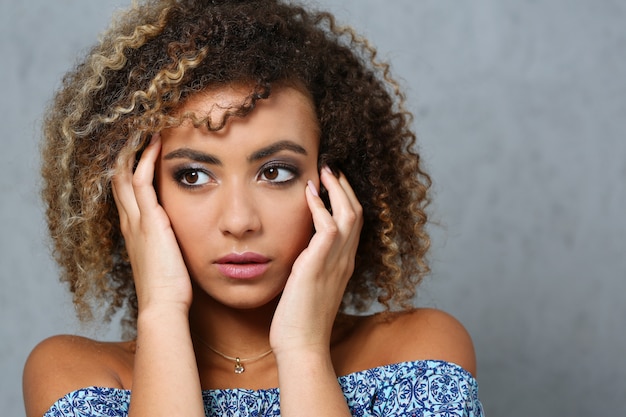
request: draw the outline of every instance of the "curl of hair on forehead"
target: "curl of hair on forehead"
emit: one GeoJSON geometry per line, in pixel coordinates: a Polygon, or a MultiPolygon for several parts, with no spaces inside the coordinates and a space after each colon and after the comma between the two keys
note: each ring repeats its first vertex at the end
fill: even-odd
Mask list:
{"type": "MultiPolygon", "coordinates": [[[[231,117],[243,118],[250,114],[255,108],[258,100],[269,98],[271,91],[271,86],[267,85],[254,87],[248,95],[243,96],[242,100],[238,103],[232,103],[227,107],[223,107],[215,103],[206,111],[201,112],[193,111],[186,111],[180,114],[180,121],[190,120],[195,128],[204,127],[210,131],[214,132],[222,130],[228,122],[231,117]],[[213,117],[216,109],[221,110],[219,118],[213,117]]],[[[225,86],[210,86],[201,92],[196,94],[202,96],[208,95],[225,86]]],[[[236,84],[228,87],[244,90],[247,86],[236,84]]]]}

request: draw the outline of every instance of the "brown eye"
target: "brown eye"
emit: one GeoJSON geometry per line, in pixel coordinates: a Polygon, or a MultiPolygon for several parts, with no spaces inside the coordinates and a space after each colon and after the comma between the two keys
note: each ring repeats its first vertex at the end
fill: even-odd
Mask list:
{"type": "Polygon", "coordinates": [[[273,165],[271,166],[267,166],[261,169],[259,173],[258,179],[275,185],[286,184],[290,182],[295,179],[298,175],[298,170],[296,167],[279,165],[273,165]]]}
{"type": "Polygon", "coordinates": [[[182,169],[174,173],[173,178],[176,182],[178,182],[181,186],[186,187],[194,188],[203,186],[208,184],[214,181],[210,173],[206,172],[202,169],[192,168],[182,168],[182,169]]]}
{"type": "Polygon", "coordinates": [[[268,180],[274,180],[277,178],[278,178],[279,173],[279,169],[274,167],[273,167],[266,169],[264,172],[264,177],[268,180]]]}
{"type": "Polygon", "coordinates": [[[198,172],[194,171],[192,171],[184,174],[183,178],[186,183],[189,184],[194,184],[198,181],[199,175],[198,177],[198,172]]]}
{"type": "Polygon", "coordinates": [[[189,168],[187,169],[183,169],[179,172],[174,175],[174,179],[181,185],[187,187],[199,187],[207,184],[211,182],[212,178],[208,173],[196,168],[189,168]]]}

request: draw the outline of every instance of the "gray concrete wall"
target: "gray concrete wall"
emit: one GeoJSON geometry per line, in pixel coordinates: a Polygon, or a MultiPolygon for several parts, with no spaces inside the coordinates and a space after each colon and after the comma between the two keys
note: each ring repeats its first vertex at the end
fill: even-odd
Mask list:
{"type": "MultiPolygon", "coordinates": [[[[406,88],[427,165],[434,178],[433,228],[432,275],[421,290],[420,303],[439,307],[456,315],[473,334],[478,354],[481,394],[488,416],[581,416],[626,415],[626,302],[626,36],[626,3],[620,0],[475,0],[470,2],[450,0],[316,0],[372,39],[406,88]]],[[[34,343],[51,334],[70,332],[111,339],[116,337],[116,328],[80,328],[72,316],[71,302],[56,279],[57,272],[47,253],[41,207],[37,197],[38,177],[37,143],[42,109],[78,52],[91,43],[106,24],[114,8],[129,1],[45,0],[3,0],[0,4],[0,46],[2,91],[0,99],[1,174],[0,295],[0,401],[5,416],[23,415],[20,381],[23,362],[34,343]]]]}

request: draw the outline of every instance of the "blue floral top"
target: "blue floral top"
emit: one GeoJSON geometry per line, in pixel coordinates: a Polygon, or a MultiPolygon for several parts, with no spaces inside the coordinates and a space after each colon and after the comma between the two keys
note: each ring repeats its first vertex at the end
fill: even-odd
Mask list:
{"type": "MultiPolygon", "coordinates": [[[[355,416],[481,417],[483,416],[483,409],[478,397],[478,388],[476,380],[466,371],[457,365],[446,362],[429,360],[393,364],[357,372],[338,378],[351,412],[355,416]]],[[[44,417],[126,417],[128,413],[131,391],[113,388],[89,387],[69,393],[59,400],[45,413],[44,417]]],[[[279,388],[262,390],[232,389],[203,391],[205,410],[207,416],[257,417],[280,416],[279,397],[279,388]]]]}

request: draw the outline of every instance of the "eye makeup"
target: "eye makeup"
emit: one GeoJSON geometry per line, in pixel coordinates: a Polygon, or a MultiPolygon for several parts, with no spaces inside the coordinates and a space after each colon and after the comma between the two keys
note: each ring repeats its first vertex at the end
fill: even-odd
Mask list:
{"type": "Polygon", "coordinates": [[[285,186],[290,184],[301,177],[301,170],[295,163],[273,160],[264,164],[260,169],[257,176],[257,180],[266,182],[273,186],[285,186]]]}
{"type": "Polygon", "coordinates": [[[182,165],[173,169],[172,177],[178,186],[184,189],[196,189],[216,182],[213,174],[209,171],[202,167],[182,165]]]}

